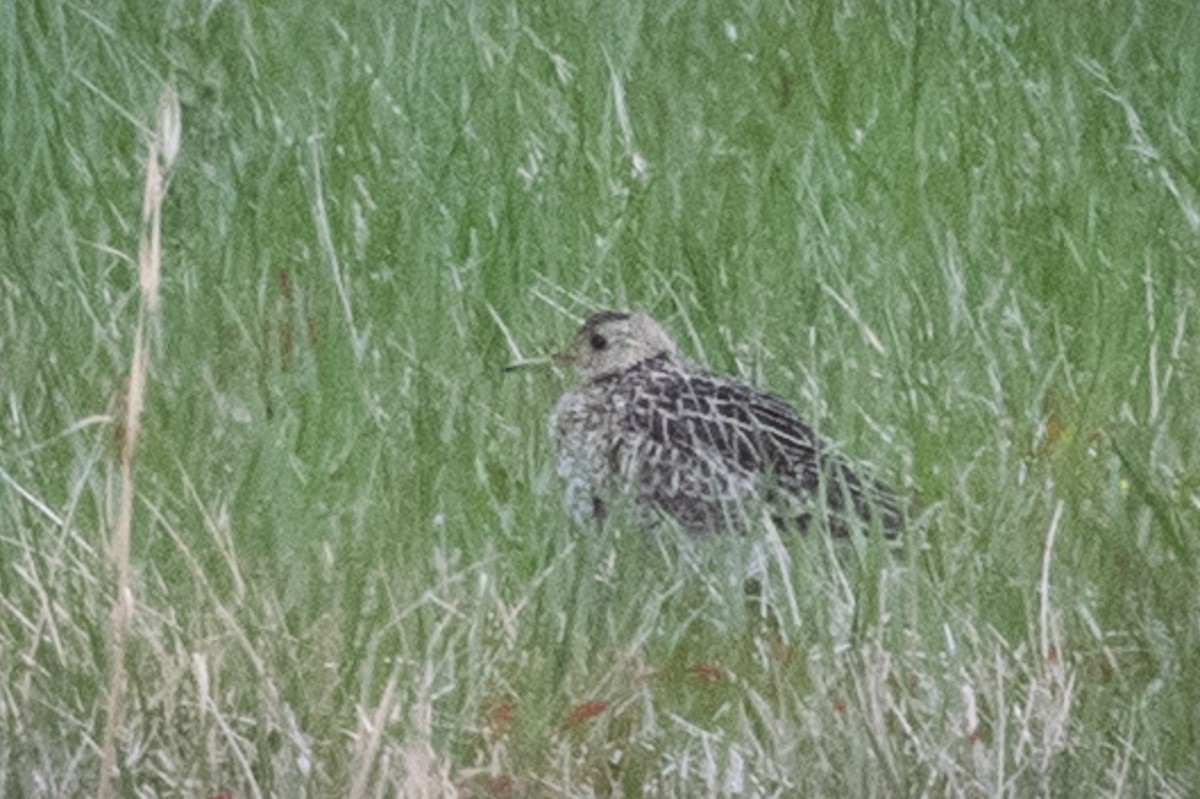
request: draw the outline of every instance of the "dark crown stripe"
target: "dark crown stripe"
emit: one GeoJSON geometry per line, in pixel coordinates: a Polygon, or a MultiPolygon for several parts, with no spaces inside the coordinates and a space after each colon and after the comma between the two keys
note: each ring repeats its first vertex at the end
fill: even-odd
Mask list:
{"type": "Polygon", "coordinates": [[[584,327],[590,329],[609,322],[627,320],[632,316],[628,313],[611,311],[603,311],[592,314],[585,320],[584,327]]]}

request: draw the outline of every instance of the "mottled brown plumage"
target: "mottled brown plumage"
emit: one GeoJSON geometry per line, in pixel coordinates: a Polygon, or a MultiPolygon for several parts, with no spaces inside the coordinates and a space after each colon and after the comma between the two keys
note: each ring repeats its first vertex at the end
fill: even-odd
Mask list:
{"type": "Polygon", "coordinates": [[[606,516],[613,503],[632,505],[641,524],[649,527],[668,518],[693,534],[741,528],[764,510],[780,524],[806,529],[821,518],[833,534],[841,536],[877,525],[888,538],[897,535],[903,522],[894,493],[884,484],[859,476],[831,445],[819,438],[784,400],[733,378],[702,371],[682,357],[671,335],[646,313],[601,312],[588,317],[571,346],[554,360],[577,371],[582,383],[562,396],[551,413],[551,427],[560,444],[558,471],[565,481],[567,509],[579,520],[606,516]]]}

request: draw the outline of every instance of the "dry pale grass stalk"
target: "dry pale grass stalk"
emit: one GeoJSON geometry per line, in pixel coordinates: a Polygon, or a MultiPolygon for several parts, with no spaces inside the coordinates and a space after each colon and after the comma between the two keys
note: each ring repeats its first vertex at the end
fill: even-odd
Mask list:
{"type": "Polygon", "coordinates": [[[129,375],[117,420],[121,487],[119,510],[110,548],[116,583],[110,630],[110,669],[97,796],[106,799],[112,794],[111,780],[116,770],[116,740],[122,726],[122,703],[125,687],[125,651],[134,602],[130,574],[130,550],[134,488],[132,467],[144,401],[149,355],[145,340],[145,331],[149,321],[157,311],[161,268],[161,209],[165,188],[165,176],[178,152],[181,131],[179,103],[173,88],[165,86],[160,97],[156,129],[150,139],[146,158],[143,209],[143,230],[139,245],[138,270],[140,293],[140,306],[129,375]]]}
{"type": "Polygon", "coordinates": [[[365,794],[369,778],[382,740],[382,736],[394,707],[399,676],[396,670],[393,670],[379,704],[370,720],[366,736],[360,742],[359,750],[355,759],[354,776],[348,795],[349,799],[361,799],[365,794]]]}
{"type": "Polygon", "coordinates": [[[1050,596],[1050,570],[1054,545],[1064,509],[1064,502],[1060,499],[1056,506],[1043,548],[1043,560],[1039,591],[1040,602],[1039,623],[1041,657],[1046,658],[1057,653],[1059,641],[1057,626],[1053,617],[1050,596]]]}

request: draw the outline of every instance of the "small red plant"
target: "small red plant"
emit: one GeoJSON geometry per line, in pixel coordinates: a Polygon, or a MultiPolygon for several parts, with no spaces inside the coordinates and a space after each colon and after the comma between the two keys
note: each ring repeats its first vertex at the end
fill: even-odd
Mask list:
{"type": "Polygon", "coordinates": [[[721,680],[722,676],[722,672],[717,665],[710,663],[704,663],[691,667],[688,671],[695,676],[700,679],[707,682],[715,682],[721,680]]]}
{"type": "Polygon", "coordinates": [[[512,726],[515,715],[515,707],[511,701],[503,700],[493,707],[488,715],[488,731],[492,737],[499,737],[506,733],[512,726]]]}
{"type": "Polygon", "coordinates": [[[569,729],[577,729],[583,724],[601,713],[608,707],[608,703],[603,700],[591,700],[575,707],[568,716],[565,725],[569,729]]]}

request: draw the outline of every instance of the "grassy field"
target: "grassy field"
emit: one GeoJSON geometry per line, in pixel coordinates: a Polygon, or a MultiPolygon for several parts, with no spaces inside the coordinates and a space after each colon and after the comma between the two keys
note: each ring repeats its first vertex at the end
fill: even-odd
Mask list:
{"type": "Polygon", "coordinates": [[[31,2],[0,5],[0,797],[733,796],[1194,796],[1200,780],[1200,73],[1200,5],[1192,3],[875,2],[815,3],[497,3],[31,2]],[[501,373],[508,359],[561,348],[590,310],[641,307],[665,321],[696,360],[771,388],[902,494],[915,510],[900,557],[869,543],[835,553],[821,537],[698,542],[576,525],[564,514],[544,419],[567,376],[501,373]],[[180,144],[161,203],[161,299],[155,310],[139,276],[139,244],[155,227],[143,208],[149,149],[166,85],[178,99],[180,144]],[[756,544],[767,552],[766,609],[748,605],[741,581],[756,544]],[[148,369],[143,394],[130,377],[140,346],[148,369]],[[127,424],[135,397],[145,396],[139,436],[127,424]]]}

